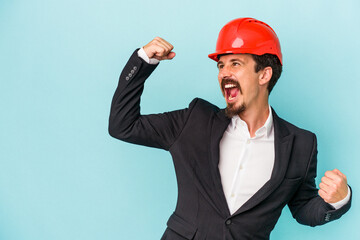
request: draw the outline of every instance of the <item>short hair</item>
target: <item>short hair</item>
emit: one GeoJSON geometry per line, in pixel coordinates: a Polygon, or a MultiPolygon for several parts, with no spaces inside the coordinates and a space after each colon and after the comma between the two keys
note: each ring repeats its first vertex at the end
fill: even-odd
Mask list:
{"type": "Polygon", "coordinates": [[[265,53],[267,54],[259,55],[251,54],[256,64],[255,67],[255,72],[258,72],[266,67],[271,67],[273,72],[267,88],[270,96],[270,93],[280,77],[282,72],[282,65],[279,59],[276,55],[265,53]]]}

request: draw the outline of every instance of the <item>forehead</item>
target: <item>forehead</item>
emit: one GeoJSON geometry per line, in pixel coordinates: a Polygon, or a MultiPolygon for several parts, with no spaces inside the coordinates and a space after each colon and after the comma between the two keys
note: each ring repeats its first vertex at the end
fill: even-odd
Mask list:
{"type": "Polygon", "coordinates": [[[220,55],[219,58],[219,62],[224,62],[236,60],[239,60],[245,63],[249,62],[249,61],[253,60],[252,56],[249,54],[226,54],[224,55],[220,55]]]}

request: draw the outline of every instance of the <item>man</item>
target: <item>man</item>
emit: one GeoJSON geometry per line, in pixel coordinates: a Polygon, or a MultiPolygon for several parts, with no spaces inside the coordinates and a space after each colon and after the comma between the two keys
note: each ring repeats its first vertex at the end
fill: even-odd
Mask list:
{"type": "Polygon", "coordinates": [[[240,18],[230,22],[223,27],[219,35],[215,53],[208,55],[211,59],[215,60],[219,69],[218,80],[227,105],[226,109],[220,109],[204,100],[196,98],[190,104],[188,108],[162,114],[140,115],[140,97],[146,80],[160,61],[174,58],[173,46],[165,40],[158,37],[132,55],[121,74],[118,87],[113,98],[109,123],[109,132],[113,137],[129,142],[168,150],[172,154],[178,183],[178,201],[175,211],[168,220],[166,230],[162,238],[174,240],[193,239],[223,240],[234,239],[268,239],[285,205],[289,206],[294,218],[300,223],[312,226],[320,225],[339,218],[350,208],[351,194],[345,175],[338,170],[327,171],[321,181],[319,191],[315,185],[317,158],[317,147],[316,138],[313,133],[300,129],[278,117],[268,103],[268,97],[282,71],[282,57],[279,40],[271,27],[265,23],[251,18],[240,18]]]}

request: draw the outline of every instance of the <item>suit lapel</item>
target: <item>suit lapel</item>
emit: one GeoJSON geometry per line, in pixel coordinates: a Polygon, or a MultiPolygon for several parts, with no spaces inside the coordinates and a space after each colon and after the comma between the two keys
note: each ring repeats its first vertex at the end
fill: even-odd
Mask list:
{"type": "Polygon", "coordinates": [[[219,148],[219,144],[227,127],[230,123],[230,119],[225,116],[224,109],[223,109],[217,113],[213,120],[210,139],[210,161],[211,167],[210,167],[213,183],[215,187],[214,198],[216,204],[219,208],[222,213],[222,215],[226,217],[230,215],[230,210],[229,210],[222,186],[220,173],[218,168],[220,153],[219,148]]]}
{"type": "Polygon", "coordinates": [[[215,209],[219,214],[225,218],[230,216],[230,213],[223,190],[221,180],[220,173],[218,168],[219,160],[219,144],[222,137],[230,121],[230,119],[225,116],[223,109],[213,115],[211,119],[210,128],[210,135],[208,145],[208,157],[204,157],[204,162],[197,162],[196,166],[194,167],[196,176],[195,183],[202,194],[209,202],[215,209]]]}
{"type": "Polygon", "coordinates": [[[283,179],[286,173],[287,168],[290,157],[294,135],[290,134],[287,128],[282,124],[282,120],[277,116],[274,110],[272,110],[273,115],[274,131],[275,156],[274,167],[269,181],[245,203],[236,211],[233,215],[239,214],[252,208],[263,201],[267,197],[279,186],[283,179]]]}

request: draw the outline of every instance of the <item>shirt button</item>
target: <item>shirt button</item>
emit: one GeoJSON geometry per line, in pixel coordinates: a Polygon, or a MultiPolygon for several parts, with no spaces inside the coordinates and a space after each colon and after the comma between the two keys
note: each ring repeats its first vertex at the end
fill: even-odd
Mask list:
{"type": "Polygon", "coordinates": [[[127,82],[129,79],[128,75],[126,78],[127,82]]]}
{"type": "Polygon", "coordinates": [[[132,68],[135,70],[138,68],[135,66],[132,68]]]}
{"type": "Polygon", "coordinates": [[[136,71],[133,70],[131,70],[131,74],[132,74],[136,71]]]}
{"type": "Polygon", "coordinates": [[[132,74],[130,72],[128,76],[131,77],[132,77],[132,74]]]}
{"type": "Polygon", "coordinates": [[[233,193],[232,192],[231,197],[234,197],[236,195],[233,193]]]}
{"type": "Polygon", "coordinates": [[[230,225],[232,222],[229,218],[225,223],[226,225],[230,225]]]}
{"type": "Polygon", "coordinates": [[[241,164],[239,168],[241,171],[243,168],[243,166],[241,164]]]}
{"type": "Polygon", "coordinates": [[[249,138],[246,142],[248,145],[250,142],[249,138]]]}

